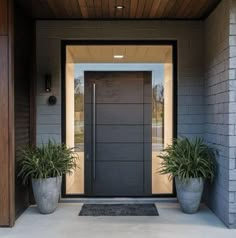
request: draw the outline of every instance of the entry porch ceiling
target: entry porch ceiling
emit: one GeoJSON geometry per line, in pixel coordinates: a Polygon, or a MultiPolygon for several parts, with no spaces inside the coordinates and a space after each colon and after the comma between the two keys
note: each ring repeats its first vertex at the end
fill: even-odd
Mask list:
{"type": "Polygon", "coordinates": [[[220,0],[15,0],[17,4],[27,12],[32,18],[39,19],[203,19],[216,7],[220,0]],[[117,9],[116,6],[122,6],[122,9],[117,9]]]}
{"type": "Polygon", "coordinates": [[[67,46],[67,57],[66,62],[69,63],[172,63],[172,47],[167,45],[159,46],[146,46],[124,45],[120,46],[114,45],[109,45],[103,46],[93,45],[73,46],[67,46]],[[121,55],[125,58],[119,59],[114,59],[114,55],[121,55]]]}

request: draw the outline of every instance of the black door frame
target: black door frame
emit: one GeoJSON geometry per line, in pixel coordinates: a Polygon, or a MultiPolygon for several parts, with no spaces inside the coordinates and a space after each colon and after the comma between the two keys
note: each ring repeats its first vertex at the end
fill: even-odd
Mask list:
{"type": "MultiPolygon", "coordinates": [[[[62,40],[61,43],[61,139],[62,143],[66,143],[66,105],[65,101],[66,97],[66,72],[65,68],[66,64],[66,46],[79,45],[153,45],[155,46],[160,45],[165,45],[172,46],[172,51],[173,73],[173,138],[177,138],[177,107],[178,103],[177,99],[177,84],[178,86],[177,79],[178,81],[177,74],[178,63],[177,56],[177,40],[62,40]]],[[[62,187],[62,198],[82,198],[91,197],[84,194],[66,194],[66,176],[63,176],[62,187]]],[[[153,194],[147,198],[158,197],[176,197],[176,192],[174,180],[173,181],[173,192],[170,194],[153,194]]],[[[141,197],[144,198],[146,197],[141,197]]]]}

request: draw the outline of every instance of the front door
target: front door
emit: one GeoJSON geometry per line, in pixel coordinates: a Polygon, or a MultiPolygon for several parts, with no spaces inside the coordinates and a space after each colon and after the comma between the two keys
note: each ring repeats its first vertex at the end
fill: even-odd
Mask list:
{"type": "Polygon", "coordinates": [[[151,72],[85,72],[85,159],[85,194],[91,196],[147,196],[151,195],[151,141],[152,137],[151,133],[152,123],[152,85],[151,72]]]}

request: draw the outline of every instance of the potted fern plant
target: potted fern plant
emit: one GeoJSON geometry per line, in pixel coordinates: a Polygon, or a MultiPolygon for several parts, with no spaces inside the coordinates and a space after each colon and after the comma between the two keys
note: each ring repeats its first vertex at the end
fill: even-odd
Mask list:
{"type": "Polygon", "coordinates": [[[20,159],[17,164],[17,171],[18,177],[22,178],[24,184],[31,180],[32,184],[33,192],[37,206],[41,214],[47,214],[51,213],[55,211],[59,200],[61,188],[62,179],[62,175],[72,172],[77,166],[76,162],[77,158],[72,148],[69,148],[65,145],[57,144],[53,141],[49,140],[47,144],[36,147],[28,147],[22,150],[22,155],[20,159]]]}
{"type": "Polygon", "coordinates": [[[199,208],[203,191],[204,185],[204,181],[210,179],[208,180],[212,181],[214,177],[215,165],[214,161],[215,153],[212,148],[205,144],[201,138],[196,138],[192,140],[185,138],[180,139],[175,139],[172,145],[167,146],[167,147],[160,156],[162,160],[160,174],[169,174],[171,179],[175,179],[176,188],[178,201],[183,212],[190,214],[197,212],[199,208]]]}

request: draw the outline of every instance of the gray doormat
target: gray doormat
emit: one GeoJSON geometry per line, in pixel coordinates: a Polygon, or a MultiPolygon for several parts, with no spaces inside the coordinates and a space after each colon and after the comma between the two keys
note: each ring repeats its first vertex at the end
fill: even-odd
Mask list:
{"type": "Polygon", "coordinates": [[[155,205],[156,204],[84,204],[79,214],[79,216],[159,216],[157,209],[155,205]]]}

